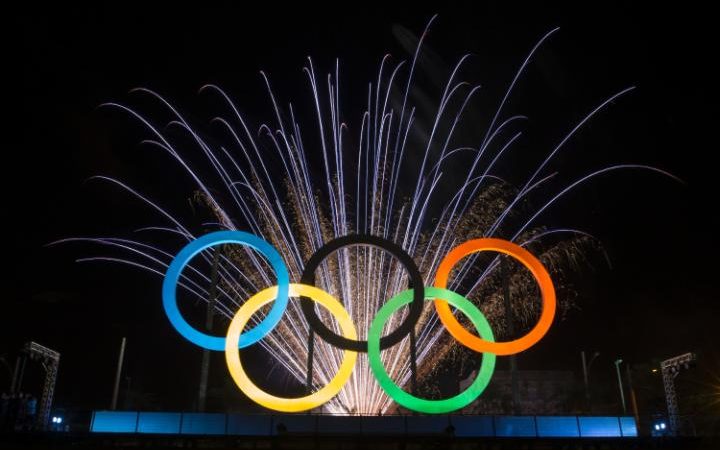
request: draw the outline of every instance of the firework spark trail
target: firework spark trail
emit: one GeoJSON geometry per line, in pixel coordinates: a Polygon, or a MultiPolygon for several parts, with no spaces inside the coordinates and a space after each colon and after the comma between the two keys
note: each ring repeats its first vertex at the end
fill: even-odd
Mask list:
{"type": "MultiPolygon", "coordinates": [[[[534,45],[517,70],[478,145],[451,145],[463,118],[481,86],[456,80],[470,57],[464,54],[451,70],[437,102],[428,135],[420,148],[410,145],[412,132],[418,130],[417,108],[409,103],[418,60],[433,17],[421,35],[409,66],[405,60],[392,65],[388,54],[382,58],[376,81],[368,83],[367,108],[363,113],[356,144],[343,136],[350,131],[341,118],[340,65],[338,60],[322,88],[311,58],[303,69],[311,91],[315,140],[322,163],[318,168],[311,164],[293,103],[283,111],[266,73],[260,72],[273,109],[275,124],[260,123],[257,136],[232,99],[217,85],[204,85],[199,92],[219,96],[231,115],[210,120],[229,138],[227,146],[213,146],[160,94],[144,88],[131,91],[158,100],[173,117],[166,124],[188,136],[199,150],[214,178],[203,177],[167,133],[134,109],[114,102],[105,105],[123,111],[141,123],[154,137],[143,141],[166,152],[191,178],[206,206],[217,219],[216,228],[247,230],[271,242],[285,259],[292,281],[299,281],[305,260],[328,240],[352,233],[370,233],[396,242],[415,259],[427,285],[431,285],[440,260],[459,240],[495,234],[517,208],[518,203],[555,175],[541,175],[547,165],[588,120],[631,87],[608,98],[581,120],[546,157],[509,202],[503,203],[499,213],[480,211],[486,225],[467,236],[466,223],[479,198],[494,185],[487,180],[503,180],[490,172],[523,133],[512,128],[527,118],[521,115],[501,117],[515,86],[541,45],[558,30],[551,30],[534,45]],[[444,169],[456,156],[475,153],[454,182],[459,185],[446,198],[437,199],[444,169]],[[415,176],[415,187],[411,194],[399,192],[406,173],[415,176]],[[429,228],[433,200],[443,202],[436,224],[429,228]],[[391,91],[400,89],[399,110],[392,107],[391,91]],[[408,154],[421,160],[417,167],[410,166],[408,154]],[[408,73],[403,86],[397,81],[406,67],[408,73]],[[223,190],[216,195],[211,187],[219,183],[223,190]],[[356,155],[348,147],[348,141],[357,146],[356,155]],[[321,183],[312,180],[320,174],[321,183]],[[223,198],[231,199],[225,208],[223,198]]],[[[374,314],[386,300],[408,287],[407,272],[394,258],[371,246],[342,249],[319,265],[315,284],[342,301],[354,319],[360,340],[365,338],[374,314]]],[[[215,253],[220,251],[218,313],[230,320],[240,304],[259,289],[273,284],[274,274],[264,259],[247,248],[207,250],[187,266],[178,287],[197,300],[207,301],[210,280],[201,267],[209,267],[215,253]]],[[[308,326],[297,300],[290,300],[286,315],[275,331],[260,342],[263,348],[298,382],[305,382],[308,326]]],[[[325,412],[368,414],[387,411],[392,405],[372,376],[366,355],[361,353],[350,380],[340,394],[323,407],[325,412]]],[[[128,264],[162,276],[177,249],[169,251],[137,239],[83,238],[87,241],[128,252],[128,258],[104,256],[78,259],[128,264]]],[[[430,303],[426,304],[416,329],[418,373],[426,373],[454,344],[440,344],[444,331],[430,303]]],[[[670,175],[658,169],[635,164],[606,167],[582,178],[550,198],[518,228],[511,240],[524,239],[519,245],[526,246],[551,235],[564,233],[588,237],[586,232],[563,228],[545,230],[526,237],[525,233],[541,213],[569,191],[595,176],[622,168],[647,169],[670,175]]],[[[138,231],[162,232],[180,238],[184,245],[196,236],[167,210],[126,184],[109,177],[96,177],[121,187],[163,216],[172,226],[147,227],[138,231]]],[[[473,270],[476,254],[459,263],[449,287],[470,298],[499,264],[495,257],[478,276],[473,270]]],[[[316,388],[325,384],[335,375],[344,354],[316,337],[312,383],[316,388]]],[[[383,352],[382,357],[389,375],[404,387],[411,383],[408,338],[383,352]]],[[[407,314],[404,308],[388,320],[384,332],[397,328],[407,314]]],[[[319,318],[338,333],[337,323],[321,309],[319,318]]],[[[503,319],[484,308],[491,322],[503,319]]],[[[249,323],[257,324],[263,316],[257,313],[249,323]]]]}

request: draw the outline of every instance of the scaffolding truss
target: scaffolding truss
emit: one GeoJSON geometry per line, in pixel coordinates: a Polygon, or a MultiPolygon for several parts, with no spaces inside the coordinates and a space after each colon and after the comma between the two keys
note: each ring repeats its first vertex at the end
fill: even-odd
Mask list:
{"type": "Polygon", "coordinates": [[[676,435],[680,432],[679,411],[674,381],[682,369],[688,369],[692,363],[697,359],[696,354],[692,353],[686,353],[681,355],[662,361],[661,366],[663,381],[668,413],[668,417],[671,435],[676,435]]]}

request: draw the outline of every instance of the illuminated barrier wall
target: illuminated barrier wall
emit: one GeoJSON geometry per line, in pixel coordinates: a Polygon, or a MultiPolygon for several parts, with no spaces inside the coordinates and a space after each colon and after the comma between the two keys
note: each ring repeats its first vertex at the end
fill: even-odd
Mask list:
{"type": "Polygon", "coordinates": [[[634,417],[605,416],[601,417],[571,416],[350,416],[288,415],[283,416],[226,414],[95,411],[92,418],[91,431],[99,433],[132,433],[155,434],[266,436],[272,436],[284,433],[294,434],[347,435],[434,435],[451,433],[458,437],[500,437],[517,438],[521,437],[574,438],[638,437],[634,417]]]}
{"type": "Polygon", "coordinates": [[[138,425],[137,429],[139,433],[156,434],[174,434],[179,433],[183,430],[181,428],[183,416],[181,413],[144,412],[140,412],[138,418],[138,425]]]}
{"type": "MultiPolygon", "coordinates": [[[[537,431],[537,435],[540,437],[580,437],[580,428],[579,417],[574,416],[546,417],[538,417],[536,421],[537,431]]],[[[617,418],[614,422],[618,423],[617,418]]]]}

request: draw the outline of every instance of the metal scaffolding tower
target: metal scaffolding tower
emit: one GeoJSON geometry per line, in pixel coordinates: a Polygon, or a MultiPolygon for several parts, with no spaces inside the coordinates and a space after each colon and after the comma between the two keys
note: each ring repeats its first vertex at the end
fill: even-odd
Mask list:
{"type": "Polygon", "coordinates": [[[42,395],[38,407],[37,419],[36,424],[38,429],[43,430],[47,427],[51,410],[60,356],[60,353],[43,346],[34,342],[27,342],[24,347],[24,352],[32,359],[40,362],[45,372],[45,379],[43,385],[42,395]]]}
{"type": "Polygon", "coordinates": [[[679,409],[678,407],[674,381],[682,368],[688,369],[691,363],[695,361],[697,357],[694,353],[687,353],[665,360],[661,362],[661,368],[668,413],[669,422],[671,435],[677,435],[679,431],[679,409]]]}

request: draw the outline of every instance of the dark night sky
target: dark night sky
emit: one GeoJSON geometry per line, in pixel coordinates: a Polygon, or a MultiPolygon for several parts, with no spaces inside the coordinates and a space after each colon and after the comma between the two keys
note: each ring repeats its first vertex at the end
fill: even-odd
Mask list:
{"type": "MultiPolygon", "coordinates": [[[[615,356],[640,365],[688,351],[699,351],[702,359],[694,375],[700,382],[720,375],[717,274],[718,230],[714,132],[716,79],[709,62],[717,53],[707,11],[684,11],[598,2],[584,7],[539,9],[489,2],[427,8],[348,5],[342,12],[329,7],[300,9],[270,5],[260,12],[242,3],[219,3],[211,7],[128,5],[124,2],[112,7],[27,8],[12,15],[12,38],[4,69],[19,79],[6,87],[13,103],[4,109],[11,117],[3,154],[5,265],[0,302],[0,351],[12,365],[14,352],[24,341],[35,340],[63,353],[57,404],[82,409],[108,406],[119,339],[128,335],[128,372],[135,387],[155,394],[166,409],[189,409],[200,356],[170,329],[160,307],[160,279],[126,267],[74,263],[75,258],[102,253],[96,247],[79,245],[45,247],[52,240],[73,236],[127,236],[136,228],[162,222],[119,190],[85,180],[97,173],[116,176],[187,213],[191,186],[166,169],[166,159],[137,145],[147,135],[124,116],[96,108],[106,100],[137,104],[128,89],[140,86],[155,88],[202,122],[213,108],[195,92],[208,81],[225,87],[256,123],[270,117],[258,69],[268,71],[280,96],[303,99],[306,88],[301,68],[310,54],[325,73],[340,56],[347,119],[357,127],[367,87],[385,53],[406,57],[396,31],[398,25],[418,34],[435,11],[440,14],[428,37],[428,47],[450,65],[466,51],[476,55],[469,78],[487,87],[480,104],[495,106],[521,60],[541,35],[558,25],[562,30],[545,45],[519,85],[507,112],[528,114],[532,119],[523,143],[498,171],[516,184],[528,175],[527,159],[544,154],[588,110],[613,93],[633,84],[639,89],[611,106],[577,136],[553,166],[565,182],[596,168],[624,162],[654,165],[683,178],[685,185],[654,175],[630,172],[602,178],[575,193],[540,217],[541,225],[583,228],[597,236],[613,262],[610,271],[599,259],[579,273],[575,282],[580,309],[570,312],[537,348],[520,357],[521,368],[579,370],[579,350],[599,350],[598,377],[611,378],[615,356]]],[[[8,372],[0,366],[0,391],[8,384],[8,372]]],[[[216,384],[229,380],[218,364],[216,384]]]]}

